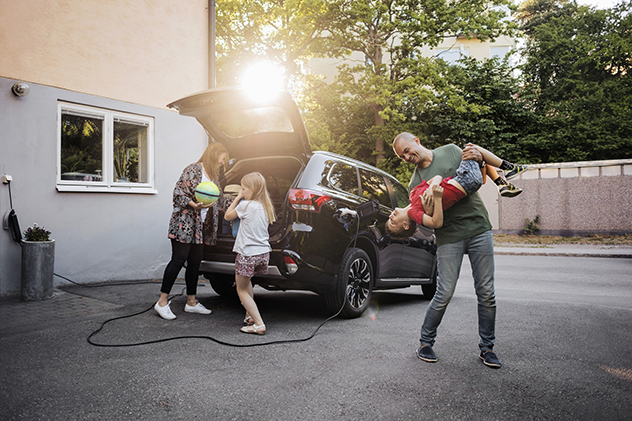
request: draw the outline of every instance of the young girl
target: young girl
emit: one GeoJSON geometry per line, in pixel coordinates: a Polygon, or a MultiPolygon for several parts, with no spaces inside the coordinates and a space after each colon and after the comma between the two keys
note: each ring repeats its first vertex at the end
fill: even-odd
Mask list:
{"type": "Polygon", "coordinates": [[[276,221],[273,204],[270,199],[266,186],[265,178],[257,171],[244,176],[241,181],[242,189],[225,213],[225,219],[229,221],[239,218],[240,224],[233,250],[237,255],[235,261],[235,273],[237,291],[241,302],[246,310],[245,325],[240,330],[245,333],[264,335],[266,328],[254,300],[253,289],[250,279],[257,273],[267,274],[267,270],[271,248],[269,242],[268,225],[276,221]]]}

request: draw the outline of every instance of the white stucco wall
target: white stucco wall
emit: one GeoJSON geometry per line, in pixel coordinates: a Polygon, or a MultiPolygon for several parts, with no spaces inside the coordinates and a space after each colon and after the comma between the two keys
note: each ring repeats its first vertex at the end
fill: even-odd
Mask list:
{"type": "MultiPolygon", "coordinates": [[[[9,174],[14,178],[11,187],[14,208],[17,212],[22,231],[36,222],[51,231],[56,243],[55,272],[78,282],[160,278],[170,256],[170,245],[167,235],[168,222],[171,212],[173,187],[185,166],[198,160],[208,142],[206,134],[194,118],[180,116],[176,112],[93,96],[31,83],[29,95],[19,98],[10,91],[15,80],[0,77],[0,175],[9,174]],[[56,190],[57,107],[58,100],[155,117],[155,187],[158,194],[61,193],[56,190]]],[[[21,250],[18,244],[12,241],[9,231],[0,230],[0,295],[17,294],[20,288],[21,250]]],[[[8,186],[0,183],[0,216],[10,209],[8,186]]],[[[55,277],[55,285],[67,282],[55,277]]],[[[165,103],[179,98],[165,98],[165,103]]]]}
{"type": "Polygon", "coordinates": [[[156,107],[165,107],[169,102],[182,96],[208,88],[208,0],[158,0],[148,1],[126,0],[0,0],[0,76],[156,107]]]}

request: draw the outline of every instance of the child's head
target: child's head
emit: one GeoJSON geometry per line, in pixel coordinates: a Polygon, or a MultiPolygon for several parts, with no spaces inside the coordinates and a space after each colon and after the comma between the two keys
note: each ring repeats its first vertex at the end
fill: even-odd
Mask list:
{"type": "Polygon", "coordinates": [[[268,218],[271,224],[276,220],[273,205],[266,187],[266,182],[264,176],[258,172],[252,172],[242,177],[241,182],[242,189],[244,190],[244,198],[247,200],[251,200],[259,202],[263,205],[268,215],[268,218]]]}
{"type": "Polygon", "coordinates": [[[404,238],[412,236],[415,232],[417,227],[417,223],[408,217],[407,209],[401,208],[395,208],[391,213],[388,220],[385,225],[385,229],[392,237],[399,238],[404,238]]]}

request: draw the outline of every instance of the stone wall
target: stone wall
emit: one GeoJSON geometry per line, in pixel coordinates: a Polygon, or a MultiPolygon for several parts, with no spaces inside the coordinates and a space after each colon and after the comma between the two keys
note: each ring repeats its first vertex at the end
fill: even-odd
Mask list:
{"type": "Polygon", "coordinates": [[[496,232],[511,234],[522,232],[526,219],[533,220],[538,214],[540,218],[540,234],[569,236],[574,235],[632,233],[632,160],[613,160],[611,161],[597,161],[532,165],[531,169],[510,181],[515,185],[523,189],[523,193],[513,198],[499,198],[485,201],[492,215],[497,207],[498,222],[494,228],[496,232]]]}

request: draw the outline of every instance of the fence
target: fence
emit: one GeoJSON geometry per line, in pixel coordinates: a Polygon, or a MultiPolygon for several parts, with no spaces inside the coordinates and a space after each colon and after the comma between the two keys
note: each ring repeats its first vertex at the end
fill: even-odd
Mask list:
{"type": "Polygon", "coordinates": [[[482,196],[488,209],[495,232],[509,234],[522,233],[526,219],[531,221],[539,214],[540,235],[581,236],[592,234],[632,234],[632,159],[621,160],[595,161],[532,165],[530,170],[521,174],[510,182],[524,190],[521,194],[513,198],[500,197],[493,183],[488,182],[481,191],[482,196]]]}

